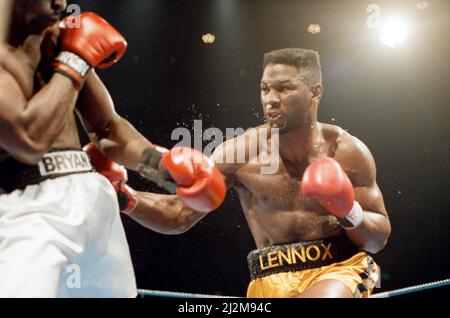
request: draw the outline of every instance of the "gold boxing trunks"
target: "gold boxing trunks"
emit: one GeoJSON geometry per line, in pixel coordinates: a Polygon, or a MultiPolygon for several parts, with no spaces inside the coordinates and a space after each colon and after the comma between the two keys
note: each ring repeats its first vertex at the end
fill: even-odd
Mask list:
{"type": "Polygon", "coordinates": [[[352,292],[355,297],[369,297],[379,277],[379,270],[373,259],[364,252],[359,251],[346,237],[335,237],[321,240],[311,241],[282,245],[276,245],[255,250],[249,253],[248,259],[251,281],[247,290],[247,297],[254,298],[292,298],[297,297],[304,291],[313,285],[323,280],[336,280],[345,284],[352,292]]]}

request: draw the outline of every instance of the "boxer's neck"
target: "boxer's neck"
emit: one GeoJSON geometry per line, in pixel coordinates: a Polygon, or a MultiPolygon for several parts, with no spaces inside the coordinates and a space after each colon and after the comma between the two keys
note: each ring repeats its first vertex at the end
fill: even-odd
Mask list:
{"type": "Polygon", "coordinates": [[[29,45],[30,42],[35,42],[38,46],[42,42],[46,29],[39,32],[38,31],[34,32],[28,28],[28,27],[24,22],[20,21],[18,17],[13,17],[12,22],[9,29],[9,34],[7,40],[10,45],[17,48],[22,46],[29,45]]]}
{"type": "Polygon", "coordinates": [[[25,41],[29,35],[30,34],[26,31],[26,27],[23,25],[24,24],[19,22],[17,17],[13,17],[10,25],[8,38],[8,42],[11,46],[16,47],[16,48],[21,46],[25,41]]]}
{"type": "Polygon", "coordinates": [[[279,142],[280,147],[279,148],[280,157],[293,163],[303,163],[311,157],[315,156],[320,149],[318,149],[318,145],[320,145],[322,140],[319,123],[316,121],[310,121],[307,125],[303,125],[291,132],[280,135],[279,142]]]}
{"type": "Polygon", "coordinates": [[[24,31],[24,28],[17,24],[12,23],[8,39],[8,43],[12,50],[16,52],[17,56],[22,55],[24,58],[20,58],[33,69],[36,68],[41,58],[41,47],[44,37],[45,33],[37,34],[30,34],[24,31]]]}

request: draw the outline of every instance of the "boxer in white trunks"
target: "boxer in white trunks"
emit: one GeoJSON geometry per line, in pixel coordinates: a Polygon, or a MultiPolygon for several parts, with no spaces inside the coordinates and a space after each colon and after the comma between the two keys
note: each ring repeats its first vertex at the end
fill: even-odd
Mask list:
{"type": "MultiPolygon", "coordinates": [[[[137,293],[134,273],[128,246],[119,213],[116,191],[107,178],[94,171],[88,154],[82,151],[75,119],[77,113],[92,140],[105,156],[131,169],[137,170],[143,155],[155,146],[134,129],[132,125],[115,112],[111,97],[93,69],[109,67],[123,57],[127,44],[125,38],[107,22],[94,13],[84,13],[79,16],[79,26],[70,26],[71,20],[59,20],[66,6],[66,0],[15,0],[12,4],[11,24],[6,43],[0,45],[0,186],[3,192],[0,196],[0,297],[135,297],[137,293]]],[[[223,177],[211,165],[199,167],[204,170],[200,178],[215,178],[222,192],[215,194],[199,189],[196,176],[192,174],[189,185],[184,185],[187,202],[193,209],[214,210],[221,202],[225,194],[223,177]],[[195,192],[188,189],[195,185],[195,192]]],[[[177,184],[177,168],[183,171],[183,164],[189,164],[191,149],[183,153],[172,151],[165,152],[166,163],[177,184]]],[[[207,162],[202,154],[197,154],[207,162]]]]}

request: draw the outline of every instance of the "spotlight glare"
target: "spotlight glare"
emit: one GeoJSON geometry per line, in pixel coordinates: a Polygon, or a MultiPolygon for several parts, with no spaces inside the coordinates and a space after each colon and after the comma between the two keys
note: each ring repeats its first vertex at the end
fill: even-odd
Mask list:
{"type": "Polygon", "coordinates": [[[321,28],[319,24],[310,24],[308,27],[307,31],[312,34],[316,34],[321,32],[321,28]]]}
{"type": "Polygon", "coordinates": [[[207,33],[202,36],[202,41],[206,44],[213,44],[215,40],[215,35],[211,34],[212,33],[207,33]]]}
{"type": "Polygon", "coordinates": [[[406,24],[402,19],[398,18],[390,18],[383,24],[379,38],[380,38],[381,42],[390,47],[394,48],[399,46],[404,43],[408,36],[408,32],[406,24]]]}

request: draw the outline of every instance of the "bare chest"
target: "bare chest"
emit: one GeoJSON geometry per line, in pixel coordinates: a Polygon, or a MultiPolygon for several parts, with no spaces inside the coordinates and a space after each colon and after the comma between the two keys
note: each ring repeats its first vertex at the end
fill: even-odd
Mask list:
{"type": "Polygon", "coordinates": [[[25,98],[28,100],[33,96],[35,89],[35,69],[28,60],[27,55],[20,50],[9,52],[7,54],[7,58],[8,63],[2,64],[6,71],[13,76],[16,82],[20,88],[23,93],[25,98]]]}
{"type": "Polygon", "coordinates": [[[261,165],[254,165],[248,165],[239,171],[237,175],[239,182],[237,186],[240,186],[250,193],[253,201],[261,209],[268,211],[311,211],[315,210],[319,207],[313,199],[307,198],[302,195],[300,190],[301,184],[302,170],[288,170],[281,163],[275,173],[269,174],[265,174],[261,173],[261,165]]]}

